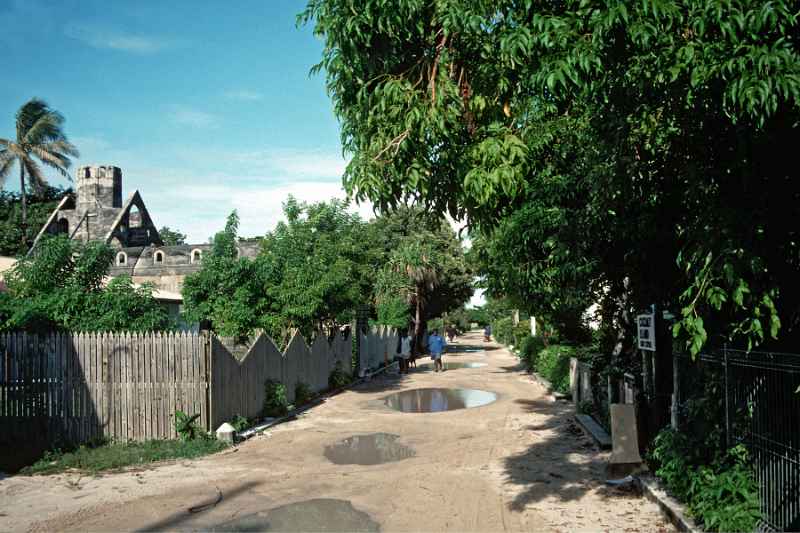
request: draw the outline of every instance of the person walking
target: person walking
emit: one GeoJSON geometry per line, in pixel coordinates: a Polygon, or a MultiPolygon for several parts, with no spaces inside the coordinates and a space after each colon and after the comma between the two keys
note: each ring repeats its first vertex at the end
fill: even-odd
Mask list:
{"type": "Polygon", "coordinates": [[[484,341],[488,343],[491,339],[491,325],[487,324],[484,329],[484,341]]]}
{"type": "Polygon", "coordinates": [[[436,372],[443,371],[442,354],[447,343],[443,337],[439,335],[439,331],[435,330],[429,337],[428,342],[428,348],[434,363],[434,369],[436,372]]]}
{"type": "Polygon", "coordinates": [[[400,371],[401,374],[408,374],[409,368],[409,360],[411,356],[412,346],[412,341],[411,337],[407,331],[402,331],[398,340],[398,346],[397,350],[398,354],[400,371]]]}

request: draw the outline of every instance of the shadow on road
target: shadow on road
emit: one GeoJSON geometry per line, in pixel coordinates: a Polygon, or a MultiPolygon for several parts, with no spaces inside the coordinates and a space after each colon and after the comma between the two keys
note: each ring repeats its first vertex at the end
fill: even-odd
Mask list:
{"type": "Polygon", "coordinates": [[[538,423],[527,426],[526,430],[537,432],[540,439],[521,453],[507,457],[504,461],[504,468],[508,484],[516,485],[522,489],[507,506],[514,511],[522,511],[530,505],[553,497],[561,501],[579,500],[590,491],[597,491],[603,499],[625,499],[638,496],[621,490],[608,488],[604,485],[606,460],[582,432],[573,419],[573,405],[539,399],[518,399],[514,401],[527,411],[547,416],[538,423]]]}
{"type": "Polygon", "coordinates": [[[218,510],[228,505],[238,497],[263,483],[250,481],[231,489],[221,490],[217,489],[218,495],[205,500],[196,502],[191,506],[155,522],[138,529],[136,531],[159,531],[181,529],[199,530],[207,529],[209,525],[203,525],[203,513],[207,511],[218,510]]]}

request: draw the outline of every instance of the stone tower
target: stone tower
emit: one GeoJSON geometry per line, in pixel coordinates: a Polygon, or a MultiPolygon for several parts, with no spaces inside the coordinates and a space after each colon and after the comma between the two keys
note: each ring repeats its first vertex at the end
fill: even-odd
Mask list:
{"type": "Polygon", "coordinates": [[[115,166],[83,166],[78,168],[76,179],[77,194],[76,199],[76,207],[78,211],[83,212],[87,211],[93,212],[100,208],[122,208],[122,172],[120,168],[115,166]]]}

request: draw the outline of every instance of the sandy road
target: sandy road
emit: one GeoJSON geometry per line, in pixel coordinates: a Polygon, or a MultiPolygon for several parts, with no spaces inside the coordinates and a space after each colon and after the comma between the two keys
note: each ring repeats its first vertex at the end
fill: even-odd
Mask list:
{"type": "MultiPolygon", "coordinates": [[[[596,450],[571,422],[570,405],[550,401],[542,389],[518,368],[516,357],[496,345],[485,345],[476,333],[459,338],[455,352],[444,357],[451,362],[483,362],[487,366],[380,378],[338,395],[297,418],[235,448],[210,457],[93,477],[72,474],[42,477],[17,476],[0,481],[0,530],[204,530],[257,529],[267,523],[250,520],[279,506],[316,499],[340,500],[369,525],[385,531],[646,531],[671,530],[654,505],[643,499],[605,487],[602,482],[607,455],[596,450]],[[495,392],[498,401],[481,407],[434,413],[403,413],[389,409],[382,399],[393,392],[425,387],[466,388],[495,392]],[[396,442],[414,451],[411,458],[374,465],[334,464],[324,456],[325,448],[348,438],[380,432],[397,435],[396,442]],[[187,509],[216,501],[214,505],[191,512],[187,509]]],[[[352,529],[363,524],[324,505],[307,507],[271,517],[273,527],[315,524],[352,529]]]]}

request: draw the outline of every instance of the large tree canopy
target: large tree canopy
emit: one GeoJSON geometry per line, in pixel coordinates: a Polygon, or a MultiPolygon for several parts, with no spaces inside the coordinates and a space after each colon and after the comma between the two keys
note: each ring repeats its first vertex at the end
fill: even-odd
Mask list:
{"type": "Polygon", "coordinates": [[[236,246],[238,218],[232,214],[224,231],[215,237],[212,249],[204,258],[201,271],[186,278],[183,291],[189,320],[209,320],[213,329],[221,334],[245,337],[260,327],[276,340],[286,342],[295,328],[308,337],[316,330],[327,330],[352,322],[358,309],[366,307],[381,323],[406,326],[411,318],[410,306],[417,301],[410,295],[408,269],[398,267],[402,257],[408,259],[406,266],[421,255],[409,254],[411,239],[433,250],[424,257],[425,264],[436,277],[435,288],[425,289],[424,319],[460,306],[471,294],[470,280],[460,242],[446,223],[413,209],[403,208],[367,223],[349,211],[348,203],[337,200],[306,205],[290,197],[284,205],[285,222],[281,222],[261,240],[261,251],[255,260],[237,257],[236,246]]]}
{"type": "Polygon", "coordinates": [[[545,4],[515,0],[311,0],[300,19],[313,25],[326,44],[321,62],[342,128],[343,146],[353,156],[343,179],[348,190],[383,207],[413,199],[433,210],[444,210],[482,229],[492,254],[500,253],[514,265],[497,272],[496,257],[486,270],[497,293],[522,289],[536,302],[543,299],[565,301],[580,294],[582,284],[636,309],[655,302],[671,308],[681,319],[676,326],[694,353],[709,339],[739,338],[749,346],[776,336],[782,323],[789,334],[797,331],[800,303],[797,225],[784,222],[798,218],[800,191],[787,150],[797,144],[800,83],[796,6],[789,1],[649,0],[642,2],[579,0],[545,4]]]}

